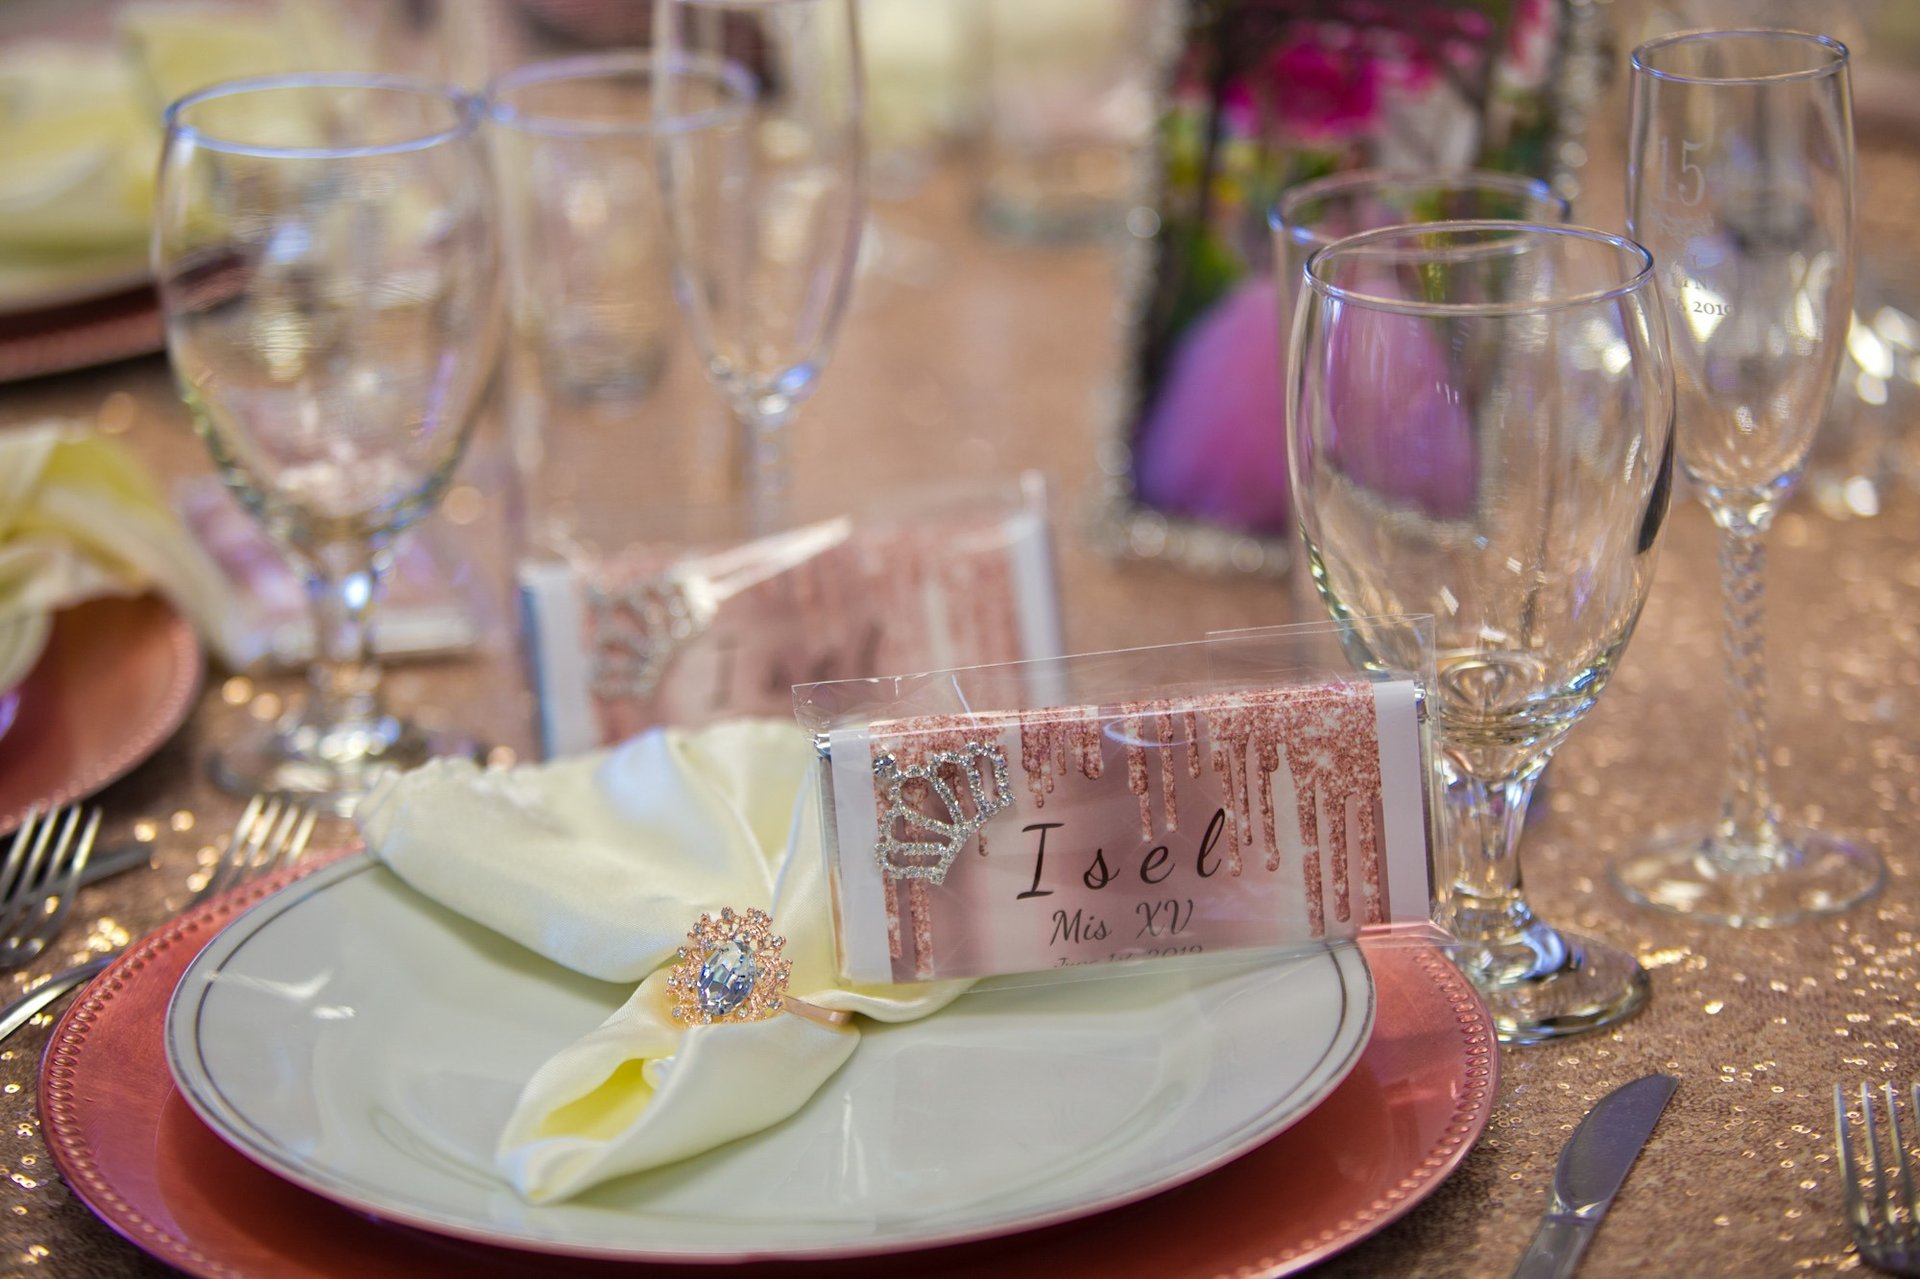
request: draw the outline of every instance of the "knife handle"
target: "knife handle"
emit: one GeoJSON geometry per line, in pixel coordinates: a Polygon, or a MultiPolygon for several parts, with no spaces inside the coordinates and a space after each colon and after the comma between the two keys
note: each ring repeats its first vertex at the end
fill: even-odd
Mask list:
{"type": "Polygon", "coordinates": [[[1573,1274],[1598,1225],[1598,1217],[1589,1219],[1572,1216],[1550,1215],[1543,1219],[1528,1249],[1512,1272],[1511,1279],[1565,1279],[1573,1274]]]}

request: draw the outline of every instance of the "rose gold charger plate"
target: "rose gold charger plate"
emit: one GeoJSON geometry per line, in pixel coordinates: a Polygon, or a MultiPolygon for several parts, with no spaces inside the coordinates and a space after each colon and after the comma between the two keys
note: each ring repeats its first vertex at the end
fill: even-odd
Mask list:
{"type": "Polygon", "coordinates": [[[16,721],[0,740],[0,836],[15,830],[31,807],[51,808],[92,794],[145,760],[184,722],[194,703],[202,671],[202,652],[191,626],[163,600],[148,597],[96,599],[59,612],[45,651],[19,689],[16,721]]]}
{"type": "MultiPolygon", "coordinates": [[[[919,1277],[970,1275],[1179,1279],[1289,1275],[1364,1238],[1402,1215],[1438,1186],[1466,1155],[1486,1125],[1496,1090],[1495,1040],[1485,1008],[1455,969],[1429,948],[1369,949],[1378,1002],[1374,1033],[1355,1068],[1316,1110],[1260,1148],[1186,1185],[1125,1208],[990,1241],[858,1261],[754,1264],[746,1270],[796,1279],[911,1273],[919,1277]]],[[[70,1007],[51,1038],[42,1066],[39,1095],[45,1139],[68,1185],[110,1227],[149,1253],[194,1275],[232,1277],[580,1275],[665,1279],[715,1275],[716,1266],[661,1266],[587,1261],[463,1242],[373,1220],[287,1183],[231,1149],[196,1117],[171,1081],[162,1040],[167,1001],[187,964],[229,921],[298,874],[250,886],[183,916],[135,945],[70,1007]]]]}

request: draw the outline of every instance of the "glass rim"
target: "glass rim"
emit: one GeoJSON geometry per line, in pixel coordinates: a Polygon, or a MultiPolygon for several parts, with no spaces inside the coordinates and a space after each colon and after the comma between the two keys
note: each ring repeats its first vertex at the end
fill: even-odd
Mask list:
{"type": "Polygon", "coordinates": [[[1328,238],[1294,221],[1288,213],[1305,200],[1323,198],[1369,187],[1428,186],[1458,190],[1482,189],[1547,200],[1557,207],[1563,220],[1571,216],[1571,204],[1545,181],[1526,175],[1486,169],[1466,169],[1442,172],[1397,168],[1364,168],[1325,176],[1291,186],[1281,193],[1268,210],[1268,223],[1273,232],[1303,246],[1326,246],[1341,237],[1328,238]]]}
{"type": "Polygon", "coordinates": [[[1841,41],[1825,35],[1783,28],[1744,28],[1740,29],[1689,31],[1672,34],[1644,42],[1633,50],[1630,60],[1631,72],[1673,83],[1712,86],[1749,86],[1825,78],[1845,69],[1850,63],[1850,50],[1841,41]],[[1661,69],[1648,64],[1648,55],[1676,46],[1728,40],[1733,38],[1759,39],[1820,48],[1830,56],[1822,63],[1793,70],[1754,76],[1706,76],[1661,69]]]}
{"type": "Polygon", "coordinates": [[[1650,289],[1654,281],[1654,258],[1649,250],[1629,238],[1575,225],[1486,219],[1406,224],[1375,229],[1349,236],[1315,250],[1304,264],[1304,275],[1311,289],[1322,296],[1376,310],[1426,317],[1532,315],[1603,303],[1650,289]],[[1618,283],[1563,296],[1534,300],[1459,303],[1429,302],[1383,296],[1341,286],[1321,278],[1320,269],[1327,260],[1381,242],[1418,236],[1476,234],[1490,231],[1524,233],[1610,245],[1638,263],[1630,276],[1618,283]]]}
{"type": "Polygon", "coordinates": [[[177,99],[163,111],[164,130],[169,138],[185,138],[212,151],[270,159],[352,159],[401,154],[429,149],[475,133],[483,116],[483,105],[477,96],[455,86],[420,77],[390,74],[306,72],[247,77],[215,83],[177,99]],[[442,101],[455,108],[455,119],[452,125],[391,142],[335,146],[284,146],[242,142],[222,137],[182,118],[190,109],[211,101],[254,93],[303,89],[356,89],[406,93],[442,101]]]}
{"type": "Polygon", "coordinates": [[[511,70],[489,81],[482,100],[490,124],[551,137],[588,138],[682,134],[735,121],[745,116],[758,96],[755,79],[743,65],[717,56],[685,53],[663,55],[650,50],[619,50],[550,59],[511,70]],[[664,60],[669,74],[692,72],[723,83],[736,94],[734,103],[663,120],[628,121],[596,121],[522,109],[507,102],[504,95],[535,85],[604,78],[631,72],[655,73],[664,60]]]}

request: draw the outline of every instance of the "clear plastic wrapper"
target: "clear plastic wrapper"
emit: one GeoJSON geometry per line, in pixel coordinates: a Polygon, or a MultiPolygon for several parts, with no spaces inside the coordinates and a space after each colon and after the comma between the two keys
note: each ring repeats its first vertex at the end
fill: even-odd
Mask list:
{"type": "Polygon", "coordinates": [[[1355,668],[1350,625],[1334,622],[1233,633],[1196,643],[794,688],[796,715],[820,748],[821,810],[841,976],[862,983],[968,978],[1022,979],[1152,960],[1235,961],[1376,936],[1432,944],[1446,939],[1433,923],[1429,749],[1423,698],[1431,663],[1430,621],[1406,618],[1424,669],[1355,668]]]}

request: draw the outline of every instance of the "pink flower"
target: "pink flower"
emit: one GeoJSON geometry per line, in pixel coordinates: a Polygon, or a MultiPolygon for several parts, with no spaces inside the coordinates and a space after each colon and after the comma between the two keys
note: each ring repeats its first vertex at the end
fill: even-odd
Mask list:
{"type": "Polygon", "coordinates": [[[1556,36],[1557,18],[1554,6],[1547,0],[1517,0],[1504,57],[1504,77],[1517,88],[1527,89],[1536,88],[1544,84],[1551,72],[1556,36]]]}
{"type": "Polygon", "coordinates": [[[1137,489],[1145,502],[1168,513],[1200,517],[1253,532],[1290,533],[1281,384],[1283,355],[1275,287],[1270,277],[1247,280],[1190,326],[1170,361],[1136,449],[1137,489]]]}
{"type": "Polygon", "coordinates": [[[1379,105],[1380,71],[1377,62],[1346,28],[1305,27],[1271,56],[1265,72],[1276,114],[1294,135],[1309,141],[1344,138],[1364,132],[1374,122],[1379,105]]]}

